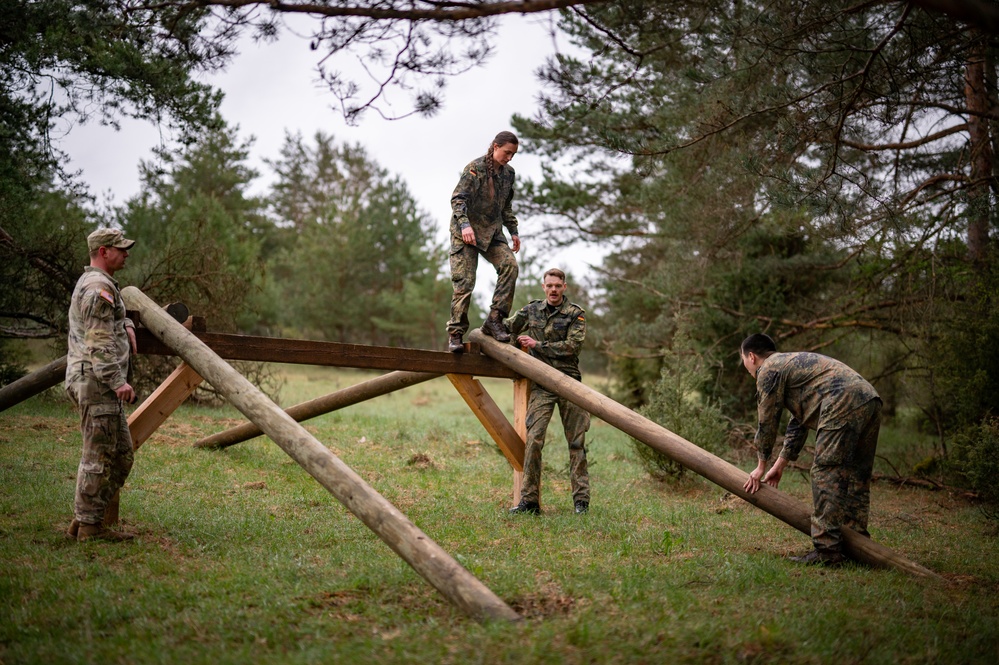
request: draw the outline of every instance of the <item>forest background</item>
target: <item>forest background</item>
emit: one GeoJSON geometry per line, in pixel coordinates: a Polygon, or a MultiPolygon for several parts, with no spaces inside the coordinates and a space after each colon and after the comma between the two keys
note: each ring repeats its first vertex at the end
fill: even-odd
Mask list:
{"type": "MultiPolygon", "coordinates": [[[[662,2],[539,0],[520,3],[330,2],[305,5],[315,21],[311,41],[322,63],[349,51],[365,53],[372,77],[359,81],[322,67],[318,73],[350,123],[386,114],[384,91],[408,95],[414,113],[436,113],[449,78],[484,62],[502,13],[558,12],[556,26],[573,47],[538,65],[544,91],[534,112],[510,119],[515,131],[546,161],[542,176],[519,187],[520,217],[538,220],[550,245],[599,242],[608,254],[592,279],[572,292],[589,313],[587,370],[608,373],[618,398],[709,449],[746,445],[753,408],[736,350],[743,336],[763,329],[784,349],[818,350],[846,361],[877,385],[889,415],[937,435],[937,452],[913,471],[974,489],[987,508],[997,504],[999,370],[996,251],[999,127],[996,9],[973,0],[945,2],[662,2]]],[[[338,143],[331,134],[291,135],[271,162],[275,184],[263,195],[250,195],[247,146],[219,112],[221,94],[196,77],[229,64],[241,35],[280,39],[293,6],[258,2],[0,2],[0,357],[5,383],[26,371],[25,339],[64,344],[69,295],[86,259],[84,238],[96,225],[116,225],[143,242],[120,277],[160,302],[183,301],[195,312],[209,313],[213,330],[440,349],[450,296],[446,251],[403,180],[370,158],[363,146],[338,143]],[[126,117],[154,120],[182,137],[176,148],[161,148],[141,168],[141,192],[121,205],[102,208],[65,164],[51,131],[55,120],[117,122],[126,117]]],[[[521,279],[536,279],[542,267],[527,261],[521,279]]],[[[141,373],[155,382],[157,367],[141,373]]]]}

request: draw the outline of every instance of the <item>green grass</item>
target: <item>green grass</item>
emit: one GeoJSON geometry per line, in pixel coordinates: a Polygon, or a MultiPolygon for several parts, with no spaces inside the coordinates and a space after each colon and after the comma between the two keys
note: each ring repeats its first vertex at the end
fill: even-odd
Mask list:
{"type": "MultiPolygon", "coordinates": [[[[439,379],[310,421],[306,427],[525,619],[521,624],[478,624],[456,609],[266,437],[215,452],[192,449],[192,441],[242,421],[233,409],[182,407],[139,451],[120,506],[125,525],[141,535],[135,543],[74,543],[61,534],[69,520],[80,441],[75,412],[58,398],[35,398],[0,415],[0,663],[554,663],[999,663],[999,573],[996,534],[961,497],[876,483],[873,492],[871,529],[878,540],[944,576],[939,583],[851,564],[836,570],[802,568],[783,557],[809,549],[807,537],[697,477],[671,488],[646,477],[624,435],[596,419],[588,437],[593,492],[591,512],[581,518],[572,512],[562,427],[553,423],[545,456],[541,517],[508,516],[512,479],[509,466],[446,379],[439,379]]],[[[288,375],[281,402],[290,405],[363,380],[365,373],[307,368],[282,368],[288,375]]],[[[928,455],[931,441],[886,428],[880,453],[897,465],[928,455]]],[[[789,472],[781,488],[808,503],[808,479],[789,472]]],[[[488,390],[510,413],[510,382],[485,380],[488,390]]]]}

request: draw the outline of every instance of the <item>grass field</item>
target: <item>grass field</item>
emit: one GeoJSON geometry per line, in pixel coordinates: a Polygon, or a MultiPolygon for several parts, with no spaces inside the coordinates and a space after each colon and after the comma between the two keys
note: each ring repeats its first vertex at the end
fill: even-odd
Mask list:
{"type": "MultiPolygon", "coordinates": [[[[626,436],[596,419],[587,439],[594,497],[589,515],[573,514],[561,427],[553,423],[545,456],[541,517],[509,516],[511,469],[446,379],[440,379],[309,421],[307,428],[526,620],[515,624],[478,624],[454,607],[268,439],[259,438],[216,453],[191,448],[192,441],[243,421],[231,408],[182,407],[141,449],[121,499],[122,521],[140,537],[130,544],[74,543],[62,535],[69,521],[80,445],[76,414],[57,394],[34,398],[0,415],[0,665],[23,663],[749,663],[995,663],[999,661],[999,557],[996,533],[964,499],[941,492],[874,484],[870,529],[877,540],[943,575],[943,581],[927,581],[852,564],[838,569],[805,568],[784,559],[811,547],[807,537],[702,479],[691,478],[674,487],[655,483],[643,472],[626,436]]],[[[285,366],[284,406],[356,383],[370,374],[285,366]]],[[[924,438],[888,427],[879,452],[901,471],[930,451],[924,438]]],[[[780,488],[808,504],[807,477],[788,473],[780,488]]],[[[491,394],[510,412],[510,382],[484,380],[491,394]]]]}

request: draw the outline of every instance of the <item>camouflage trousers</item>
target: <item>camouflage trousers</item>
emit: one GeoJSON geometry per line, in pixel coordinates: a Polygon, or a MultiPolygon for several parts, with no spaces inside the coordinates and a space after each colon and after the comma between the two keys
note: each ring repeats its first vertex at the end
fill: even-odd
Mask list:
{"type": "MultiPolygon", "coordinates": [[[[450,256],[450,263],[453,292],[450,319],[447,324],[448,334],[459,333],[463,335],[468,331],[469,323],[467,315],[476,280],[479,251],[475,245],[464,244],[457,240],[452,242],[452,250],[450,256]]],[[[519,269],[515,255],[507,243],[494,241],[482,255],[497,270],[497,282],[490,307],[491,310],[498,310],[504,318],[509,314],[512,307],[519,269]]]]}
{"type": "Polygon", "coordinates": [[[78,469],[74,509],[75,518],[82,524],[100,524],[103,520],[108,503],[123,485],[133,465],[133,447],[125,413],[120,403],[79,404],[83,444],[81,460],[78,469]]]}
{"type": "Polygon", "coordinates": [[[590,425],[590,414],[575,404],[532,383],[526,418],[527,433],[521,501],[535,502],[539,500],[543,450],[547,428],[553,415],[555,406],[558,407],[569,449],[569,466],[573,501],[590,502],[590,489],[585,448],[585,434],[590,425]]]}
{"type": "Polygon", "coordinates": [[[882,401],[875,398],[855,411],[855,418],[846,426],[833,430],[818,430],[816,437],[816,453],[811,472],[813,500],[813,513],[811,519],[811,537],[816,550],[830,552],[842,552],[842,527],[849,527],[863,535],[870,535],[867,530],[870,499],[870,485],[880,427],[882,401]]]}

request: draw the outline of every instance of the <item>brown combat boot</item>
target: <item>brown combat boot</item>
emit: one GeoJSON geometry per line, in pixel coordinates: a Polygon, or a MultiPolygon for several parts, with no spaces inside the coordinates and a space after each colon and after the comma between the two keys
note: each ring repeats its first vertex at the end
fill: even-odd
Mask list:
{"type": "Polygon", "coordinates": [[[450,332],[448,350],[453,353],[463,353],[464,349],[462,334],[456,332],[451,334],[450,332]]]}
{"type": "Polygon", "coordinates": [[[66,531],[66,536],[70,539],[77,540],[80,523],[75,517],[66,531]]]}
{"type": "Polygon", "coordinates": [[[135,538],[135,534],[127,532],[108,529],[99,524],[84,524],[82,523],[78,525],[77,538],[77,542],[85,542],[91,540],[103,540],[113,542],[129,541],[135,538]]]}
{"type": "Polygon", "coordinates": [[[501,314],[496,310],[492,310],[489,316],[483,324],[481,328],[482,332],[502,343],[506,343],[510,341],[510,333],[504,323],[501,314]]]}

